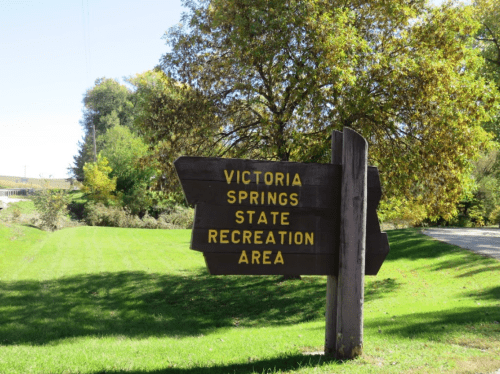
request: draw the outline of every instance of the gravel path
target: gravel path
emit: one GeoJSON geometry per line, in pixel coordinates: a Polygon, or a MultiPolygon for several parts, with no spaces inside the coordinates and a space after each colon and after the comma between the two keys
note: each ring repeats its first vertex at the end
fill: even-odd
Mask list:
{"type": "Polygon", "coordinates": [[[7,208],[7,205],[8,207],[9,203],[12,203],[20,201],[25,201],[26,199],[13,198],[6,196],[0,196],[0,207],[7,208]]]}
{"type": "Polygon", "coordinates": [[[500,260],[500,229],[496,228],[432,228],[421,231],[426,235],[430,236],[438,240],[442,241],[465,248],[486,256],[495,258],[500,260]]]}

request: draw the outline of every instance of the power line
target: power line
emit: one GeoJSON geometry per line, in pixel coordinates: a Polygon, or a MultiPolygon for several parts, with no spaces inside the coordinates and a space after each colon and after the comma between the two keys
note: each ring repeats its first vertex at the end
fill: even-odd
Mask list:
{"type": "Polygon", "coordinates": [[[89,9],[88,0],[87,1],[87,17],[85,17],[85,0],[82,0],[82,25],[83,29],[84,47],[85,64],[87,80],[90,81],[90,40],[89,32],[90,34],[89,27],[89,9]]]}

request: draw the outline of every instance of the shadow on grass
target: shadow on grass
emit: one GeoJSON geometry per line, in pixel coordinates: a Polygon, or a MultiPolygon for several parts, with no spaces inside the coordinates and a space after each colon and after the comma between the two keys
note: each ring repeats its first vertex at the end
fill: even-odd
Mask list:
{"type": "Polygon", "coordinates": [[[390,252],[385,261],[390,261],[402,259],[418,260],[424,258],[437,258],[444,255],[457,252],[457,248],[451,245],[434,240],[431,238],[422,234],[419,229],[402,229],[398,230],[392,230],[387,232],[390,245],[390,252]]]}
{"type": "MultiPolygon", "coordinates": [[[[298,370],[302,368],[317,368],[336,361],[332,358],[326,357],[322,355],[312,356],[292,354],[286,355],[279,357],[270,359],[254,361],[247,363],[220,365],[216,365],[204,367],[180,368],[173,367],[144,371],[139,370],[135,371],[124,370],[122,371],[99,371],[93,374],[107,373],[105,374],[118,374],[122,373],[135,374],[217,374],[219,373],[224,374],[230,373],[232,374],[251,373],[269,373],[288,372],[298,370]]],[[[337,361],[337,365],[342,365],[342,361],[337,361]]]]}
{"type": "Polygon", "coordinates": [[[308,277],[301,281],[280,282],[277,276],[258,277],[240,276],[208,276],[204,270],[197,274],[181,275],[169,275],[141,272],[124,272],[81,275],[45,281],[22,281],[0,282],[0,345],[23,344],[42,344],[69,337],[121,335],[139,338],[153,336],[191,336],[206,333],[213,329],[226,327],[280,325],[293,324],[323,318],[325,305],[325,279],[308,277]]]}
{"type": "MultiPolygon", "coordinates": [[[[41,282],[32,280],[5,282],[0,282],[0,345],[27,344],[39,345],[65,338],[89,336],[125,336],[135,338],[146,338],[152,336],[171,336],[175,337],[194,336],[219,328],[283,325],[295,324],[324,318],[326,286],[324,277],[305,277],[301,280],[282,282],[279,276],[209,276],[204,269],[195,274],[190,272],[185,275],[170,275],[141,272],[126,272],[91,274],[60,278],[41,282]]],[[[380,297],[399,286],[391,279],[373,281],[367,285],[366,300],[380,297]]]]}
{"type": "Polygon", "coordinates": [[[387,317],[369,321],[364,324],[365,328],[379,329],[384,335],[395,335],[407,338],[415,338],[438,339],[444,334],[453,333],[457,333],[462,334],[468,331],[473,331],[475,336],[480,337],[494,337],[496,341],[500,335],[500,308],[497,306],[478,306],[476,307],[458,308],[446,310],[442,310],[438,312],[416,313],[407,314],[396,318],[389,315],[387,317]]]}
{"type": "Polygon", "coordinates": [[[395,279],[391,278],[381,279],[374,279],[370,278],[365,278],[365,289],[364,298],[365,302],[369,302],[372,300],[380,299],[382,297],[396,290],[401,287],[401,282],[399,282],[395,279]]]}

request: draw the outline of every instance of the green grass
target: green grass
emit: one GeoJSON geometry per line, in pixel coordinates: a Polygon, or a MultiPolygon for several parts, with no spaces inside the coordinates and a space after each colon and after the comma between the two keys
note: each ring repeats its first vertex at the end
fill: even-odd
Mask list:
{"type": "Polygon", "coordinates": [[[500,366],[500,263],[420,235],[415,229],[389,231],[391,253],[377,277],[366,277],[364,319],[364,354],[359,359],[341,363],[308,353],[323,350],[326,277],[303,277],[302,281],[282,281],[276,276],[208,276],[201,253],[189,250],[190,230],[155,230],[94,227],[76,227],[48,233],[30,227],[0,224],[0,373],[276,373],[280,372],[373,373],[489,373],[500,366]]]}

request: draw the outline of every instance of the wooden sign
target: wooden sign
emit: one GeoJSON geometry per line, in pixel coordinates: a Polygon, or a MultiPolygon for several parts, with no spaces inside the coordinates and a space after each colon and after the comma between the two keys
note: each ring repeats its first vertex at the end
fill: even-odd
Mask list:
{"type": "Polygon", "coordinates": [[[376,211],[381,195],[380,181],[377,168],[367,166],[367,143],[360,135],[345,127],[343,134],[335,130],[332,135],[332,164],[316,164],[194,157],[180,157],[174,164],[188,202],[196,206],[191,248],[203,252],[210,274],[236,274],[327,275],[327,292],[325,354],[331,354],[340,359],[353,358],[361,354],[363,342],[364,275],[376,275],[389,251],[387,235],[381,232],[376,211]]]}
{"type": "MultiPolygon", "coordinates": [[[[195,205],[195,220],[192,235],[191,248],[203,252],[209,272],[213,274],[244,274],[263,275],[267,274],[336,275],[340,237],[340,211],[341,165],[329,164],[316,164],[194,157],[180,157],[174,163],[188,202],[195,205]]],[[[380,245],[387,242],[386,235],[380,233],[376,209],[381,194],[377,168],[370,168],[369,213],[371,229],[367,235],[369,266],[365,267],[368,275],[376,275],[388,251],[388,246],[380,245]]]]}

